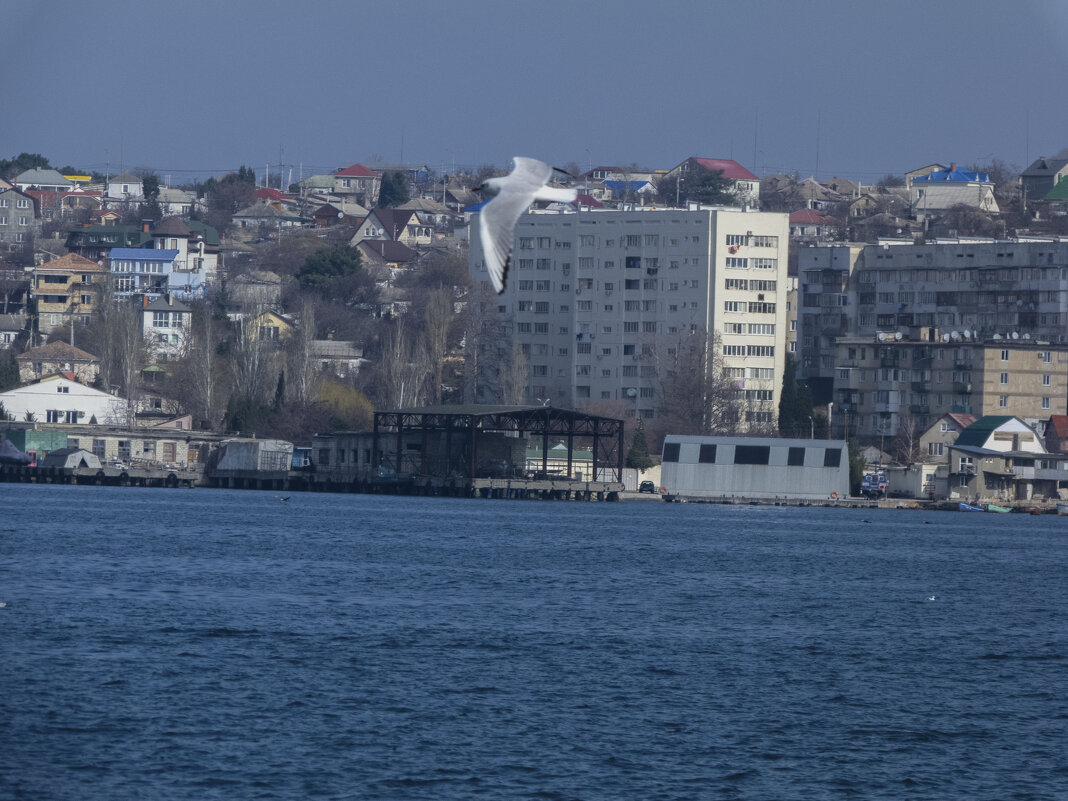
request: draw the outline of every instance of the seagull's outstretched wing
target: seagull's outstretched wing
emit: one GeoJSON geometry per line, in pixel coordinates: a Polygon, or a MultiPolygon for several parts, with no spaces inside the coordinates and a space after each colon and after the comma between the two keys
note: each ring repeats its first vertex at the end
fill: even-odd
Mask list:
{"type": "Polygon", "coordinates": [[[493,179],[498,193],[484,205],[479,215],[479,231],[485,261],[490,278],[498,294],[504,291],[509,265],[515,224],[544,188],[552,176],[552,167],[538,160],[525,157],[514,157],[514,170],[503,178],[493,179]]]}

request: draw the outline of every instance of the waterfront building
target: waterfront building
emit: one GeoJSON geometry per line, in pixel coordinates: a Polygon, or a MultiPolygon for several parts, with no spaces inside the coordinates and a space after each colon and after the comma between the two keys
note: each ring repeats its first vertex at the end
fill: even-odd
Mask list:
{"type": "Polygon", "coordinates": [[[477,342],[472,351],[470,397],[479,402],[533,402],[578,408],[599,401],[622,401],[637,418],[657,418],[663,402],[663,383],[686,349],[700,347],[707,333],[715,335],[720,361],[744,398],[747,425],[768,425],[775,421],[786,349],[787,309],[788,215],[733,208],[693,206],[687,209],[584,210],[526,214],[518,221],[506,291],[498,297],[490,288],[478,237],[471,238],[470,273],[477,289],[473,301],[477,342]],[[523,356],[507,365],[514,349],[523,356]],[[509,375],[519,361],[521,376],[509,375]]]}
{"type": "Polygon", "coordinates": [[[65,374],[60,373],[44,377],[37,382],[0,393],[0,402],[10,417],[18,421],[32,421],[67,424],[91,423],[122,425],[127,419],[127,400],[84,385],[65,374]]]}
{"type": "Polygon", "coordinates": [[[1014,414],[1033,426],[1039,427],[1052,414],[1065,414],[1068,391],[1068,346],[1021,338],[978,341],[955,332],[927,339],[895,339],[841,338],[835,346],[836,369],[833,432],[888,442],[899,435],[918,442],[920,434],[937,418],[949,412],[981,416],[991,414],[1014,414]]]}
{"type": "Polygon", "coordinates": [[[846,441],[742,437],[686,436],[668,434],[663,445],[661,469],[662,494],[685,499],[718,500],[735,499],[831,500],[846,499],[849,494],[849,455],[846,441]]]}
{"type": "MultiPolygon", "coordinates": [[[[801,248],[798,254],[800,301],[798,312],[800,376],[812,386],[815,399],[867,416],[851,432],[877,437],[897,435],[900,413],[928,416],[920,428],[947,411],[1012,413],[1032,422],[1047,416],[1065,402],[1064,374],[1068,359],[1068,239],[1022,241],[964,240],[917,245],[907,242],[801,248]],[[960,366],[948,370],[941,384],[928,385],[929,357],[960,366]],[[851,409],[857,392],[879,390],[874,409],[851,409]],[[1004,368],[1025,382],[1009,392],[998,391],[1004,368]],[[898,369],[898,373],[856,374],[857,369],[898,369]],[[1010,351],[1012,364],[1002,364],[1002,350],[1010,351]],[[880,415],[879,424],[872,426],[872,413],[880,415]]],[[[837,414],[838,432],[844,432],[845,417],[837,414]]]]}

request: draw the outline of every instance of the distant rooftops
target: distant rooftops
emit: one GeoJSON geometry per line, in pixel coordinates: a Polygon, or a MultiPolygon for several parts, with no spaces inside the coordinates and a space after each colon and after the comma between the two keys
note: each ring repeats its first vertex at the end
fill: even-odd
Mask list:
{"type": "Polygon", "coordinates": [[[913,178],[913,183],[929,183],[948,182],[971,183],[990,183],[988,173],[981,173],[961,168],[952,163],[949,168],[933,171],[925,175],[913,178]]]}

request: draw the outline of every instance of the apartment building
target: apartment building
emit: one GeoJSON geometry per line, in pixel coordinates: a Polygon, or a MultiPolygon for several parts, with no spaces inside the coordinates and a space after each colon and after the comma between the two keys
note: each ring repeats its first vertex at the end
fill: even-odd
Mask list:
{"type": "Polygon", "coordinates": [[[518,221],[507,288],[499,297],[491,291],[477,236],[471,241],[470,274],[480,290],[477,310],[483,331],[475,354],[473,398],[479,402],[502,402],[499,361],[518,343],[526,360],[523,400],[575,407],[606,400],[626,402],[636,417],[656,418],[662,397],[662,382],[683,348],[692,347],[692,336],[715,331],[720,337],[721,361],[747,402],[747,420],[766,424],[775,420],[786,349],[787,309],[788,215],[735,208],[694,208],[686,209],[590,210],[526,214],[518,221]]]}
{"type": "Polygon", "coordinates": [[[1062,414],[1068,402],[1068,346],[1018,337],[1005,339],[1001,334],[981,342],[956,332],[941,335],[934,329],[917,339],[882,334],[875,338],[842,338],[837,344],[832,429],[843,436],[857,436],[869,439],[893,438],[903,431],[916,438],[945,413],[964,413],[979,418],[986,415],[1013,415],[1040,430],[1051,415],[1062,414]]]}
{"type": "Polygon", "coordinates": [[[815,395],[829,401],[837,364],[835,342],[844,337],[857,337],[874,342],[880,333],[894,342],[902,338],[919,340],[921,330],[937,329],[940,335],[952,337],[954,331],[962,341],[985,342],[997,335],[1003,338],[1020,337],[1048,342],[1054,347],[1068,342],[1068,239],[1023,241],[957,240],[920,245],[908,243],[868,245],[852,244],[801,248],[797,256],[801,298],[798,310],[800,376],[811,382],[815,395]]]}
{"type": "Polygon", "coordinates": [[[35,306],[39,333],[49,335],[55,328],[67,326],[76,321],[87,323],[98,309],[106,277],[106,269],[96,262],[73,253],[37,266],[33,270],[31,294],[35,306]]]}

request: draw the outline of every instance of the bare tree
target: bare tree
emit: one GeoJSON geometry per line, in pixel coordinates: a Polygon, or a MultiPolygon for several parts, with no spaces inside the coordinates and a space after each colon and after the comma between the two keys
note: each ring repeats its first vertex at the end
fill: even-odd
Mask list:
{"type": "Polygon", "coordinates": [[[235,394],[240,401],[252,404],[260,404],[264,402],[277,379],[274,342],[261,335],[258,329],[263,312],[262,308],[250,311],[236,323],[231,341],[230,356],[230,366],[233,378],[235,394]]]}
{"type": "Polygon", "coordinates": [[[500,355],[504,357],[499,363],[498,371],[499,383],[498,397],[500,402],[504,404],[521,404],[527,401],[527,388],[529,383],[530,371],[529,361],[520,344],[513,340],[510,350],[500,355]]]}
{"type": "Polygon", "coordinates": [[[317,395],[319,387],[318,374],[313,356],[313,347],[316,336],[316,322],[315,305],[311,297],[305,296],[301,298],[300,324],[286,344],[287,375],[294,377],[289,385],[291,399],[302,405],[306,404],[317,395]]]}
{"type": "Polygon", "coordinates": [[[898,462],[905,465],[910,465],[920,461],[920,439],[923,429],[917,418],[911,415],[900,415],[898,425],[898,430],[893,443],[893,455],[898,462]]]}
{"type": "Polygon", "coordinates": [[[181,358],[174,363],[171,369],[171,394],[179,401],[181,408],[193,414],[198,422],[212,428],[221,422],[223,411],[220,401],[226,394],[225,381],[221,380],[218,349],[224,326],[214,317],[212,307],[205,303],[193,303],[192,308],[191,323],[185,339],[185,347],[181,358]]]}
{"type": "Polygon", "coordinates": [[[382,356],[378,371],[377,393],[380,404],[395,409],[419,405],[424,399],[429,364],[424,345],[410,335],[408,323],[402,315],[385,337],[382,356]]]}
{"type": "Polygon", "coordinates": [[[442,287],[428,292],[424,299],[425,344],[431,372],[428,396],[431,404],[439,404],[441,400],[444,361],[448,351],[448,338],[454,316],[454,298],[452,289],[442,287]]]}
{"type": "Polygon", "coordinates": [[[132,426],[134,422],[134,413],[140,393],[140,381],[141,371],[148,363],[151,352],[142,332],[142,318],[141,305],[134,300],[120,302],[112,309],[112,318],[110,326],[115,348],[114,354],[118,377],[119,392],[126,402],[126,424],[132,426]]]}
{"type": "Polygon", "coordinates": [[[697,329],[688,336],[677,341],[675,351],[665,369],[661,370],[661,417],[664,425],[673,433],[706,434],[736,434],[743,429],[745,405],[735,381],[727,373],[722,365],[721,349],[718,331],[709,337],[703,329],[697,329]]]}

